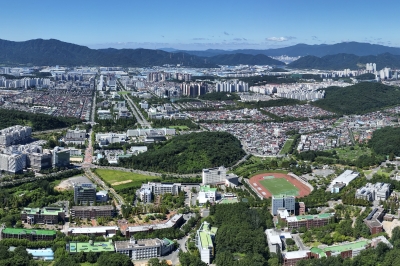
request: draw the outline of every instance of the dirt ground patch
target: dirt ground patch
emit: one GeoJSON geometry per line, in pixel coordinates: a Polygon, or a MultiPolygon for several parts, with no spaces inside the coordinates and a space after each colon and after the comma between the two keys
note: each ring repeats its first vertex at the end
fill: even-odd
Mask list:
{"type": "Polygon", "coordinates": [[[287,180],[299,189],[299,195],[295,197],[300,198],[309,195],[311,192],[310,188],[308,187],[299,180],[291,176],[285,174],[279,173],[264,173],[251,177],[249,180],[250,185],[262,196],[265,198],[269,198],[272,196],[271,192],[266,189],[259,181],[264,180],[264,176],[274,176],[274,178],[284,178],[287,180]]]}
{"type": "Polygon", "coordinates": [[[113,186],[115,186],[128,183],[132,182],[132,180],[127,180],[123,181],[117,182],[110,184],[113,186]]]}
{"type": "Polygon", "coordinates": [[[383,223],[382,224],[385,231],[388,235],[390,238],[392,235],[392,230],[396,227],[400,226],[400,221],[397,219],[392,220],[394,221],[383,221],[383,223]]]}
{"type": "Polygon", "coordinates": [[[64,180],[58,185],[54,188],[58,191],[68,190],[72,190],[73,188],[73,184],[76,183],[93,183],[85,176],[76,176],[64,180]]]}

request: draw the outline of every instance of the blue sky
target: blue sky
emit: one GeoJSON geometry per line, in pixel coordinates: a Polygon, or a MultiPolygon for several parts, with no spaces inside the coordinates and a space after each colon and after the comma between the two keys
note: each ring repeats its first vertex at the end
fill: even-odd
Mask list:
{"type": "Polygon", "coordinates": [[[1,16],[0,38],[13,41],[22,41],[39,38],[48,39],[52,38],[95,48],[164,48],[168,47],[191,50],[218,49],[263,49],[290,46],[298,43],[317,44],[329,44],[347,41],[367,42],[391,46],[400,47],[400,36],[397,31],[400,25],[399,15],[400,1],[340,0],[330,1],[320,0],[308,1],[262,0],[232,1],[218,0],[187,1],[176,0],[164,1],[138,0],[114,1],[104,0],[78,0],[56,1],[44,0],[38,1],[20,0],[1,3],[1,16]]]}

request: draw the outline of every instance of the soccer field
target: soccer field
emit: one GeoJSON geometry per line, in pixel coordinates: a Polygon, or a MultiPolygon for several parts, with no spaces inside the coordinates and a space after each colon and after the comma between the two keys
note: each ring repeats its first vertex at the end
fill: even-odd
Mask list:
{"type": "Polygon", "coordinates": [[[275,178],[271,179],[267,179],[261,180],[259,181],[261,185],[267,189],[272,195],[281,195],[279,194],[291,195],[295,196],[299,194],[299,189],[284,178],[275,178]]]}

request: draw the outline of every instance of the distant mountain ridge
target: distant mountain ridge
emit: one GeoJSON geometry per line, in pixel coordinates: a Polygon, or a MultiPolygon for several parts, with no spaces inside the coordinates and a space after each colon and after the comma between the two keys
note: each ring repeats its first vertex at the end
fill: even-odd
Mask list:
{"type": "Polygon", "coordinates": [[[306,56],[302,57],[286,66],[290,68],[305,69],[339,70],[348,69],[356,70],[364,67],[366,63],[376,63],[377,70],[387,67],[392,68],[400,68],[400,55],[394,55],[389,53],[379,54],[380,55],[359,56],[352,54],[348,54],[340,53],[342,54],[328,55],[321,57],[311,56],[306,56]]]}
{"type": "Polygon", "coordinates": [[[218,67],[218,65],[229,64],[229,65],[248,64],[284,65],[284,63],[273,59],[263,55],[232,55],[212,57],[201,57],[181,52],[166,52],[161,50],[141,49],[116,49],[112,48],[95,50],[84,46],[68,43],[53,39],[48,40],[38,39],[21,42],[15,42],[0,39],[0,63],[7,65],[66,65],[70,66],[85,65],[89,66],[93,65],[135,67],[161,66],[166,64],[175,65],[179,64],[188,67],[218,67]]]}
{"type": "Polygon", "coordinates": [[[285,55],[293,57],[298,56],[304,56],[311,55],[321,57],[328,55],[344,53],[349,54],[353,54],[359,56],[377,55],[385,53],[389,53],[395,55],[400,55],[400,48],[368,43],[352,42],[341,42],[343,43],[329,44],[321,44],[317,45],[299,44],[282,48],[268,49],[260,50],[250,49],[228,50],[211,49],[203,51],[199,51],[179,50],[175,52],[183,52],[194,55],[208,57],[223,54],[232,54],[239,53],[255,55],[260,54],[271,56],[278,56],[285,55]]]}

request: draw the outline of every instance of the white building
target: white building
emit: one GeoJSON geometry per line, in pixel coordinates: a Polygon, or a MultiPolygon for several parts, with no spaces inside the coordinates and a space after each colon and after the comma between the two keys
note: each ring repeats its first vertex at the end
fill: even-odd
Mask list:
{"type": "Polygon", "coordinates": [[[200,255],[202,261],[208,264],[210,264],[215,254],[213,241],[215,240],[215,236],[217,231],[217,227],[211,227],[207,222],[203,222],[203,223],[197,231],[196,236],[195,242],[197,247],[198,247],[200,255]]]}
{"type": "Polygon", "coordinates": [[[347,170],[343,172],[343,173],[333,180],[328,188],[330,189],[328,190],[332,190],[332,187],[337,183],[342,183],[346,185],[346,186],[352,181],[359,176],[359,173],[351,170],[347,170]]]}
{"type": "Polygon", "coordinates": [[[390,196],[390,188],[391,184],[379,182],[375,184],[367,183],[365,186],[358,189],[357,190],[355,194],[355,198],[359,199],[363,199],[368,201],[372,201],[385,200],[390,196]]]}
{"type": "Polygon", "coordinates": [[[227,175],[225,166],[221,166],[216,168],[204,169],[202,171],[202,183],[203,185],[212,184],[224,184],[224,183],[228,186],[237,186],[238,184],[238,178],[236,175],[232,174],[227,175]]]}
{"type": "Polygon", "coordinates": [[[167,239],[162,240],[158,239],[150,239],[136,240],[132,238],[128,241],[115,241],[115,251],[118,253],[124,254],[128,256],[133,260],[141,260],[159,257],[167,254],[173,250],[174,244],[173,242],[167,239]]]}
{"type": "Polygon", "coordinates": [[[197,198],[200,204],[203,204],[207,202],[207,201],[211,203],[214,202],[215,202],[217,193],[216,195],[217,189],[215,188],[210,188],[209,184],[205,186],[200,186],[200,190],[197,198]]]}
{"type": "Polygon", "coordinates": [[[31,137],[32,129],[31,127],[30,127],[18,125],[10,127],[0,130],[0,145],[4,146],[8,146],[17,144],[21,144],[28,140],[31,137]]]}
{"type": "Polygon", "coordinates": [[[168,183],[161,183],[153,182],[149,182],[146,184],[142,184],[141,189],[149,189],[155,196],[162,195],[166,193],[172,193],[170,194],[176,195],[179,193],[181,186],[181,184],[179,183],[172,183],[174,184],[168,183]]]}
{"type": "Polygon", "coordinates": [[[152,199],[152,194],[151,189],[147,188],[141,188],[139,192],[139,194],[140,198],[143,203],[150,203],[152,199]]]}
{"type": "Polygon", "coordinates": [[[277,215],[278,213],[278,209],[285,209],[289,212],[295,213],[295,196],[285,195],[274,195],[276,196],[272,196],[272,213],[273,215],[277,215]]]}

